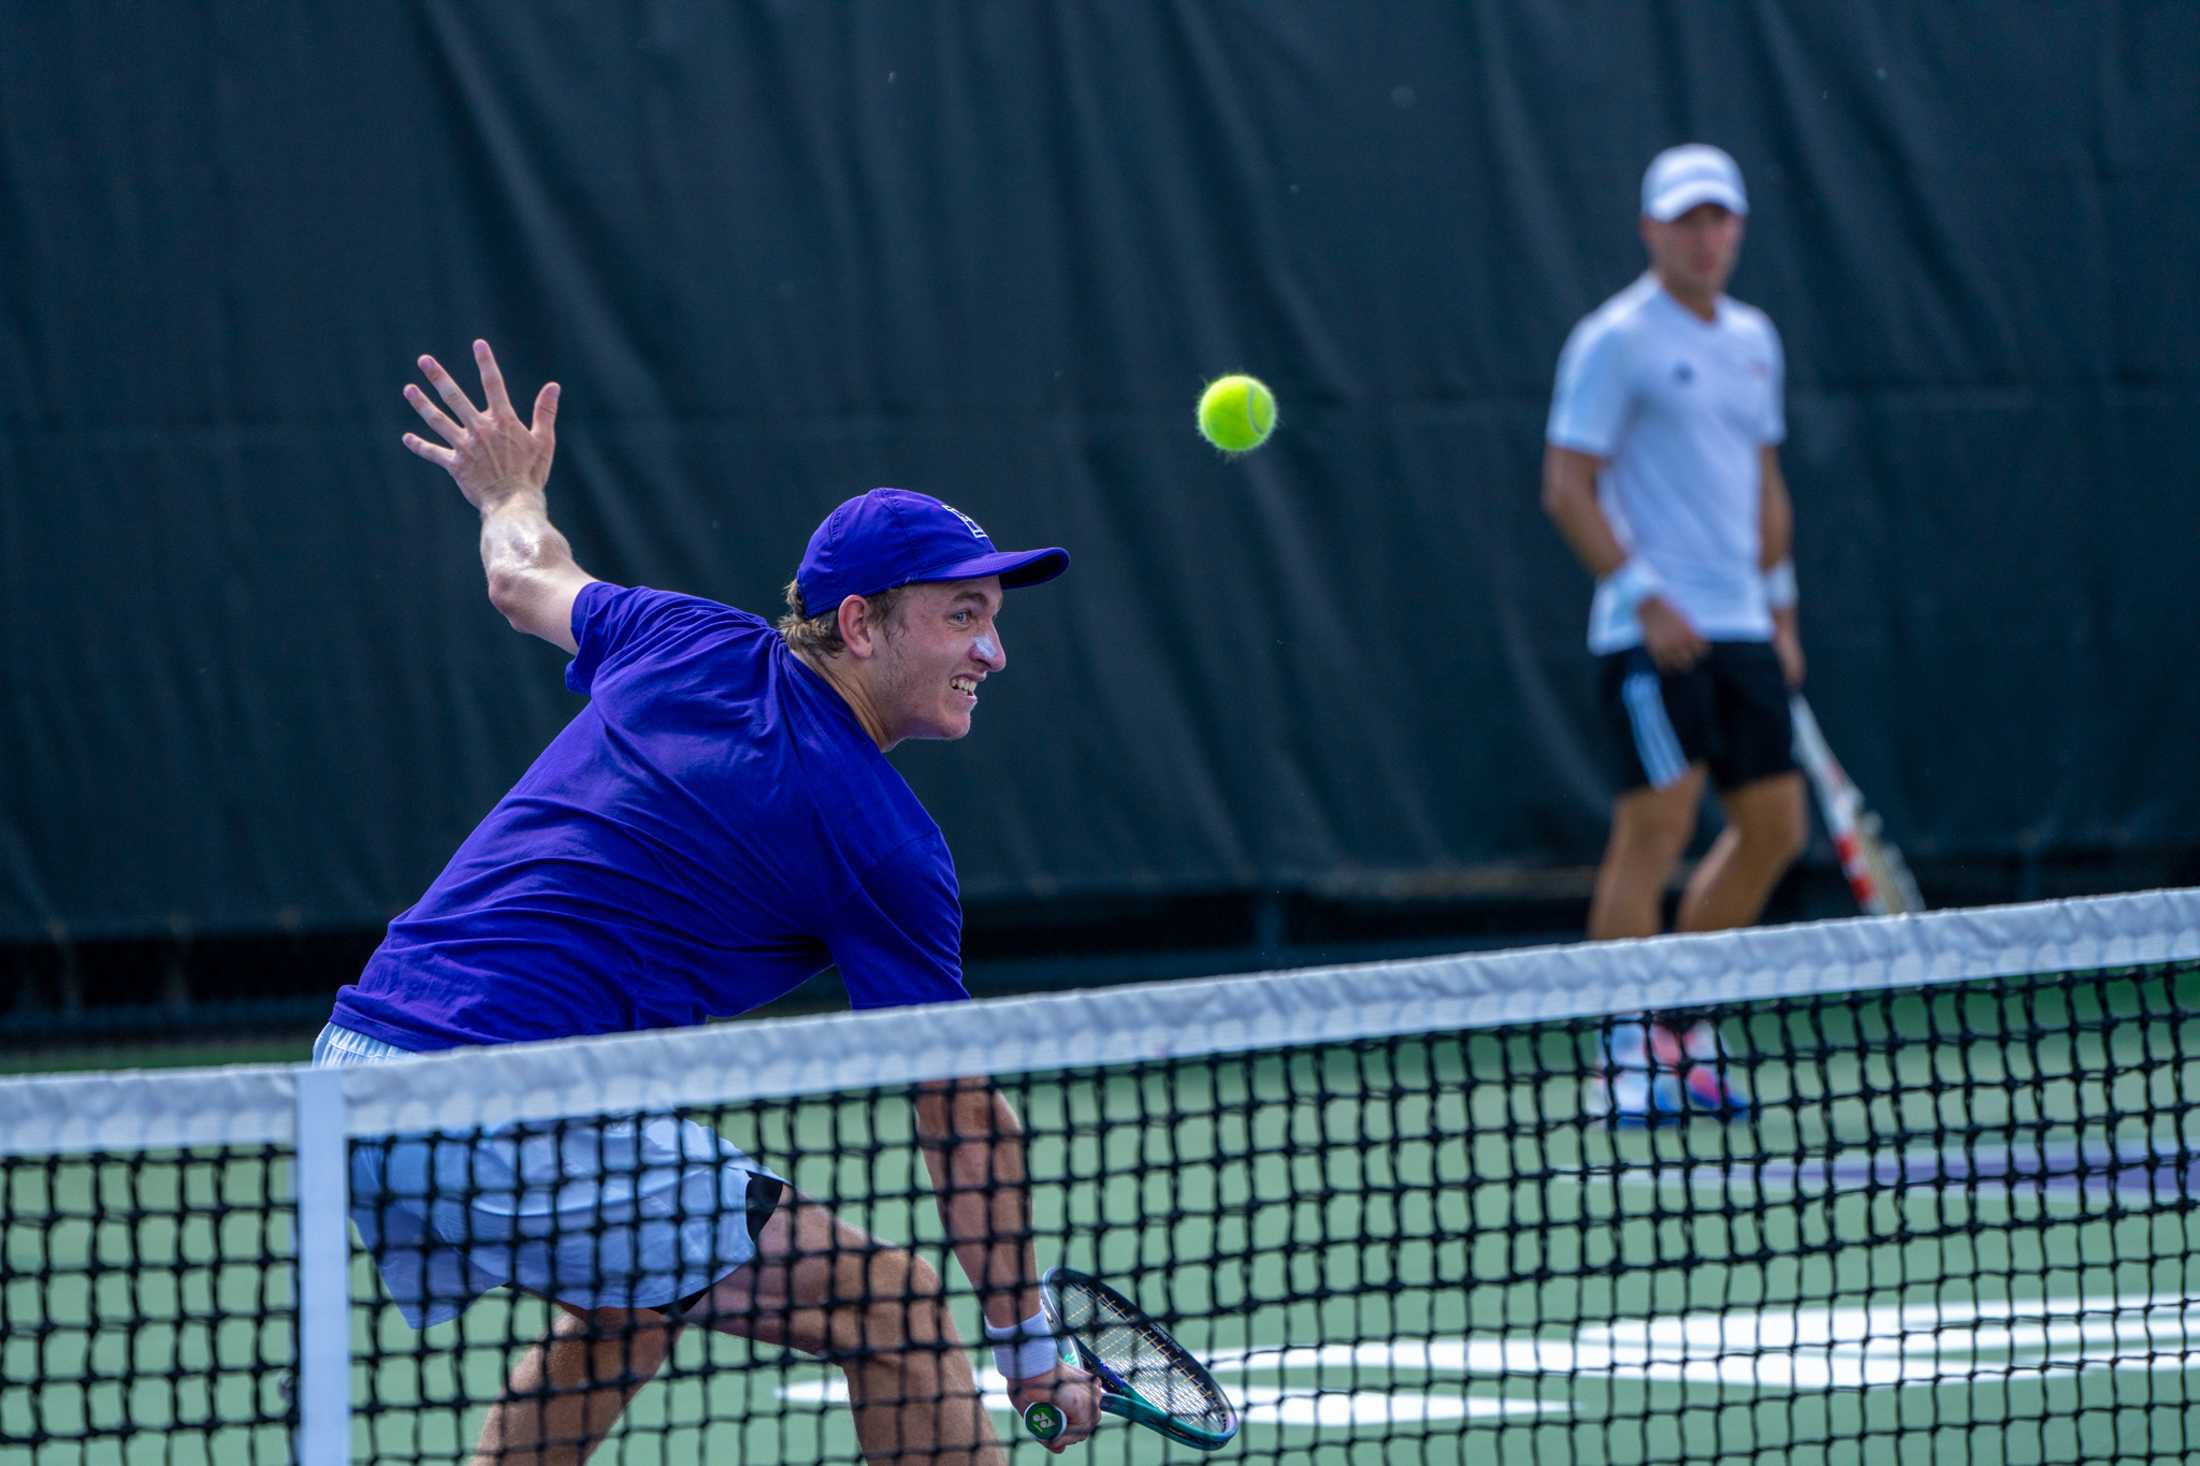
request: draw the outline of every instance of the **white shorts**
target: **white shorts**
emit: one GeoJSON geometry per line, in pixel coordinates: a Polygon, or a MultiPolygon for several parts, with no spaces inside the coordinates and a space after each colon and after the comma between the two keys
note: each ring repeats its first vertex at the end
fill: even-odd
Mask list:
{"type": "MultiPolygon", "coordinates": [[[[664,1308],[707,1289],[754,1257],[751,1179],[784,1183],[714,1131],[672,1114],[644,1114],[504,1125],[477,1132],[427,1132],[354,1139],[350,1154],[350,1215],[402,1315],[417,1329],[454,1319],[479,1295],[504,1284],[581,1308],[664,1308]]],[[[312,1059],[317,1066],[375,1062],[411,1056],[386,1043],[332,1024],[317,1038],[312,1059]]],[[[764,1215],[778,1192],[766,1186],[764,1215]]]]}

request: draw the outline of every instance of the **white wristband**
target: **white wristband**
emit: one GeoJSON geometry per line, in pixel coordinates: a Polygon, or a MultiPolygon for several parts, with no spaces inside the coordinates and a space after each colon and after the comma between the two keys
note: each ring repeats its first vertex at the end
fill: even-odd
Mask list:
{"type": "Polygon", "coordinates": [[[1633,613],[1643,599],[1662,593],[1662,583],[1652,569],[1639,556],[1630,558],[1604,582],[1615,593],[1619,608],[1624,613],[1633,613]]]}
{"type": "Polygon", "coordinates": [[[984,1321],[985,1332],[993,1344],[997,1367],[1005,1379],[1014,1382],[1046,1374],[1058,1367],[1062,1359],[1061,1347],[1043,1310],[1027,1320],[1003,1327],[984,1321]]]}
{"type": "Polygon", "coordinates": [[[1764,572],[1763,582],[1768,608],[1777,611],[1792,608],[1798,603],[1798,590],[1793,560],[1785,560],[1764,572]]]}

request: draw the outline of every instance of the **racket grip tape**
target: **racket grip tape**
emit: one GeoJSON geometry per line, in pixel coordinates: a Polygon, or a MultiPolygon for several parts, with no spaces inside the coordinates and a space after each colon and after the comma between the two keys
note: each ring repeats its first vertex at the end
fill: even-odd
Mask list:
{"type": "Polygon", "coordinates": [[[1066,1425],[1066,1419],[1061,1410],[1053,1404],[1042,1401],[1035,1402],[1024,1411],[1023,1418],[1027,1430],[1037,1439],[1043,1442],[1051,1442],[1062,1433],[1066,1425]]]}

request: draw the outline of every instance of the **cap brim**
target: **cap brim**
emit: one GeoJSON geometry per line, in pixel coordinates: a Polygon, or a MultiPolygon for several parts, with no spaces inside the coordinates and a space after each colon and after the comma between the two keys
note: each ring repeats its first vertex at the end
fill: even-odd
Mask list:
{"type": "Polygon", "coordinates": [[[1051,547],[1034,550],[997,552],[975,557],[911,578],[909,584],[978,579],[998,575],[1004,590],[1027,587],[1047,582],[1063,574],[1068,567],[1070,558],[1066,548],[1051,547]]]}
{"type": "Polygon", "coordinates": [[[1691,209],[1705,203],[1717,203],[1738,215],[1747,216],[1748,208],[1746,198],[1729,184],[1718,180],[1696,179],[1679,184],[1657,197],[1646,212],[1659,222],[1670,222],[1691,209]]]}

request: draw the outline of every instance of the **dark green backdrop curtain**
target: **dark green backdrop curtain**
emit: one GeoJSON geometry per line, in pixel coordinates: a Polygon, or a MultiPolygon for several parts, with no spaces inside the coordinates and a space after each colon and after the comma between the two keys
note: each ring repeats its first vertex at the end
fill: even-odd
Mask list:
{"type": "Polygon", "coordinates": [[[812,524],[839,497],[884,482],[940,493],[1009,542],[1071,545],[1073,575],[1010,605],[1009,666],[968,742],[899,754],[978,896],[1291,885],[1354,872],[1593,860],[1604,819],[1583,628],[1588,587],[1539,513],[1536,476],[1551,370],[1567,326],[1639,270],[1634,188],[1651,151],[1697,137],[1736,153],[1758,205],[1736,288],[1784,329],[1807,633],[1821,718],[1916,855],[2189,845],[2199,824],[2192,590],[2200,216],[2200,6],[2156,4],[869,3],[10,5],[0,19],[0,938],[376,923],[406,902],[573,708],[554,652],[514,636],[484,603],[468,514],[445,478],[398,448],[411,359],[490,337],[520,392],[554,374],[567,388],[553,505],[591,571],[771,610],[812,524]],[[1261,372],[1282,399],[1284,428],[1257,458],[1224,465],[1190,430],[1200,382],[1228,368],[1261,372]]]}

